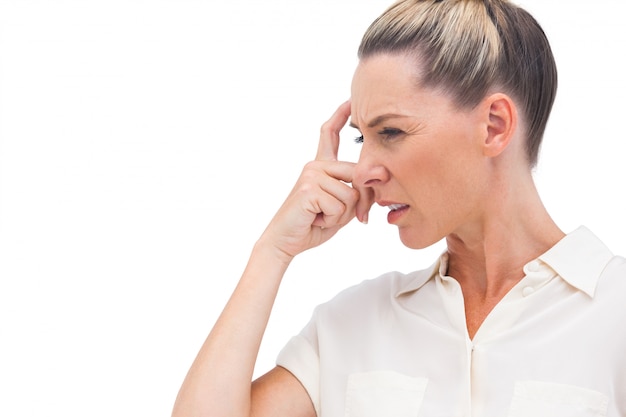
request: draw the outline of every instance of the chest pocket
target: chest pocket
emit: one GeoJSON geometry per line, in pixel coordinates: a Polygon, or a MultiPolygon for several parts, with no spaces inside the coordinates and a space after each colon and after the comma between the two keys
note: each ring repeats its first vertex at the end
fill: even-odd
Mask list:
{"type": "Polygon", "coordinates": [[[608,397],[602,393],[595,391],[574,386],[543,382],[526,381],[516,382],[513,399],[508,417],[603,417],[607,415],[608,397]]]}
{"type": "Polygon", "coordinates": [[[424,378],[415,378],[389,371],[357,373],[349,374],[346,397],[345,417],[416,417],[421,407],[428,380],[424,378]]]}

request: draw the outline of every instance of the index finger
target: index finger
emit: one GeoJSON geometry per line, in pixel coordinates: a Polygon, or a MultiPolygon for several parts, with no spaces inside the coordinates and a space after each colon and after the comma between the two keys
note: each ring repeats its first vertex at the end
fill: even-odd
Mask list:
{"type": "Polygon", "coordinates": [[[316,160],[336,161],[338,157],[338,151],[340,139],[339,134],[340,130],[344,127],[350,115],[351,109],[351,103],[349,99],[339,107],[327,122],[322,125],[317,153],[316,160]]]}

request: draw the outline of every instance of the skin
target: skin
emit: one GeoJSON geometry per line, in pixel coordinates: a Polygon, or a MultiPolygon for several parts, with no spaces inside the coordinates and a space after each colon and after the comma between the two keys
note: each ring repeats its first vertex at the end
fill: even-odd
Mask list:
{"type": "Polygon", "coordinates": [[[488,314],[512,287],[524,277],[522,266],[544,252],[565,236],[546,211],[535,187],[525,151],[523,131],[514,101],[504,93],[491,92],[473,109],[459,109],[449,96],[439,91],[416,87],[417,67],[413,59],[400,55],[379,55],[360,63],[353,79],[351,125],[360,127],[364,137],[362,153],[354,172],[355,186],[368,188],[375,201],[408,204],[410,208],[396,221],[403,244],[412,248],[424,248],[445,237],[450,257],[448,274],[458,280],[464,293],[468,336],[472,338],[488,314]],[[387,114],[399,115],[372,126],[372,122],[387,114]],[[380,133],[391,130],[403,132],[392,137],[380,133]]]}
{"type": "Polygon", "coordinates": [[[359,63],[353,79],[351,102],[344,103],[322,127],[316,159],[305,166],[294,188],[257,242],[238,285],[195,360],[181,388],[174,407],[173,416],[245,417],[280,416],[314,417],[315,411],[306,391],[296,378],[285,369],[277,367],[251,384],[255,360],[281,280],[292,259],[303,251],[323,243],[355,217],[365,222],[372,204],[401,204],[403,209],[389,216],[407,247],[422,248],[446,238],[450,258],[448,274],[460,282],[465,301],[468,336],[473,337],[492,308],[523,277],[522,266],[547,250],[564,236],[550,217],[539,199],[524,150],[523,123],[513,100],[502,92],[492,91],[473,109],[461,109],[443,92],[421,87],[418,82],[416,62],[402,55],[376,55],[359,63]],[[363,145],[358,164],[337,161],[339,132],[348,120],[363,133],[363,145]]]}

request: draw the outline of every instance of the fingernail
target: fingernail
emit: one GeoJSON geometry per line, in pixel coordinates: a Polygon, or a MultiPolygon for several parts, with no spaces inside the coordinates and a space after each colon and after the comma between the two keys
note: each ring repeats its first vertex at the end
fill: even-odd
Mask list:
{"type": "Polygon", "coordinates": [[[366,212],[362,217],[360,221],[361,223],[365,225],[368,224],[368,214],[370,214],[366,212]]]}

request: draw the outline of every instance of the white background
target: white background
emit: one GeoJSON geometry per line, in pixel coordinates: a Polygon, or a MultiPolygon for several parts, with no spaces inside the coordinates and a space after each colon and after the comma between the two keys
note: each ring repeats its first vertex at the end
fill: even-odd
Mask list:
{"type": "MultiPolygon", "coordinates": [[[[303,164],[314,156],[319,126],[348,95],[358,41],[369,23],[390,4],[387,0],[262,1],[172,0],[0,0],[0,416],[167,416],[184,375],[238,279],[250,249],[299,174],[303,164]]],[[[551,40],[560,72],[560,88],[536,176],[541,194],[558,224],[567,232],[585,223],[617,253],[626,254],[624,230],[626,161],[624,157],[626,84],[624,7],[622,0],[520,0],[538,18],[551,40]]],[[[428,266],[443,246],[417,252],[403,247],[381,211],[373,210],[369,225],[350,224],[331,242],[298,258],[287,273],[260,355],[256,375],[270,368],[280,347],[307,322],[313,307],[344,288],[392,269],[408,271],[428,266]]],[[[354,161],[359,150],[352,142],[353,132],[347,130],[340,156],[354,161]]]]}

